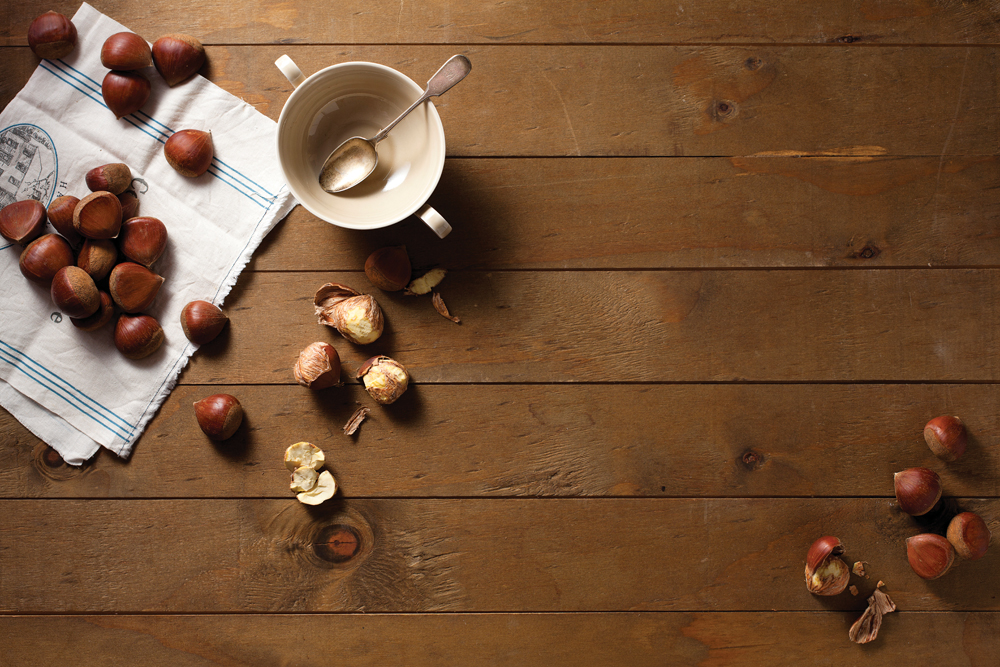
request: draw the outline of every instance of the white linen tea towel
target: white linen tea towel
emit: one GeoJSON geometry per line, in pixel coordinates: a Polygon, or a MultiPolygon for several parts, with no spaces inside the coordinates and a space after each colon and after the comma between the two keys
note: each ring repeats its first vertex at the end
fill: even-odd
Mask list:
{"type": "Polygon", "coordinates": [[[89,195],[84,176],[92,168],[117,161],[130,166],[141,214],[161,219],[168,229],[168,249],[152,268],[166,279],[149,313],[163,326],[166,341],[156,353],[138,362],[124,358],[113,345],[114,321],[96,332],[82,332],[55,308],[47,288],[24,279],[18,267],[20,247],[0,239],[0,405],[75,466],[83,463],[103,446],[122,457],[129,457],[135,442],[175,384],[195,347],[183,335],[179,314],[186,303],[200,298],[220,305],[263,238],[296,204],[282,177],[274,149],[276,123],[199,75],[171,89],[152,67],[142,71],[152,82],[152,96],[140,111],[118,120],[104,103],[100,85],[107,71],[99,60],[105,38],[128,29],[84,3],[72,19],[78,31],[78,47],[60,60],[42,60],[25,86],[0,115],[0,206],[30,197],[48,205],[57,195],[89,195]],[[193,180],[180,175],[164,160],[163,143],[181,129],[211,130],[216,155],[208,172],[193,180]]]}

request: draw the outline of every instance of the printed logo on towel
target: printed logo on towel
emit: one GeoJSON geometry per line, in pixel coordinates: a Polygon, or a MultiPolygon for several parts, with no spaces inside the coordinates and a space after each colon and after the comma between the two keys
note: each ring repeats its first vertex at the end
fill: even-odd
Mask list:
{"type": "Polygon", "coordinates": [[[49,135],[40,127],[29,124],[17,124],[0,130],[0,208],[18,200],[33,199],[41,202],[47,207],[51,202],[57,182],[58,164],[56,149],[49,135]]]}

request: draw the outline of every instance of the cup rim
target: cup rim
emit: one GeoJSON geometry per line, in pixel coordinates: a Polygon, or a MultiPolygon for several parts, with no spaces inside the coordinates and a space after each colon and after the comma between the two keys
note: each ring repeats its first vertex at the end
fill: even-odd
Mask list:
{"type": "Polygon", "coordinates": [[[397,223],[416,213],[426,204],[427,200],[436,188],[442,175],[446,154],[446,140],[442,122],[435,106],[431,100],[427,100],[428,114],[432,120],[432,124],[441,140],[443,148],[434,168],[435,172],[434,177],[429,181],[427,197],[423,197],[400,215],[394,219],[374,224],[361,224],[334,219],[321,211],[316,210],[304,201],[305,197],[300,196],[289,178],[281,148],[281,128],[290,105],[298,94],[306,88],[308,83],[331,71],[353,67],[370,68],[383,71],[392,76],[399,78],[415,92],[415,99],[422,95],[424,89],[405,74],[385,65],[368,61],[344,61],[319,70],[304,79],[293,91],[283,106],[277,122],[275,137],[275,149],[282,174],[289,189],[299,204],[308,211],[325,222],[347,229],[366,230],[383,228],[397,223]]]}

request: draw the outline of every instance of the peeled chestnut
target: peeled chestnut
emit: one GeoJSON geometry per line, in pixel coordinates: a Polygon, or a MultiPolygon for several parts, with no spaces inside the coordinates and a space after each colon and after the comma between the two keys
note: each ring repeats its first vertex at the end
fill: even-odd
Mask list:
{"type": "Polygon", "coordinates": [[[164,154],[168,163],[181,175],[192,178],[197,177],[205,173],[211,164],[214,156],[214,148],[211,133],[192,129],[186,129],[175,132],[166,142],[164,146],[164,154]]]}
{"type": "Polygon", "coordinates": [[[74,210],[73,219],[73,226],[77,233],[86,238],[99,239],[108,239],[116,237],[120,230],[122,219],[121,203],[115,194],[104,191],[92,193],[79,201],[74,210]]]}
{"type": "Polygon", "coordinates": [[[132,175],[129,167],[123,163],[113,163],[100,166],[90,170],[85,177],[86,184],[92,192],[101,191],[107,191],[117,195],[123,192],[131,185],[132,175]]]}
{"type": "Polygon", "coordinates": [[[925,441],[934,454],[945,461],[953,462],[962,456],[966,448],[967,442],[966,430],[960,418],[956,416],[942,415],[931,420],[925,425],[923,433],[925,441]]]}
{"type": "Polygon", "coordinates": [[[156,318],[143,314],[134,315],[126,313],[119,317],[114,334],[115,347],[126,357],[134,360],[138,360],[149,356],[159,348],[164,340],[164,333],[156,318]]]}
{"type": "Polygon", "coordinates": [[[85,318],[94,314],[100,307],[100,296],[93,279],[84,270],[74,266],[66,266],[59,270],[53,278],[51,285],[51,297],[53,302],[63,313],[72,318],[85,318]]]}
{"type": "Polygon", "coordinates": [[[77,42],[77,31],[72,21],[63,15],[53,11],[48,11],[35,19],[30,25],[27,37],[30,49],[40,58],[49,59],[58,59],[64,57],[73,51],[77,42]]]}
{"type": "Polygon", "coordinates": [[[84,331],[94,331],[106,325],[112,319],[114,312],[113,302],[107,292],[99,291],[100,305],[97,311],[91,316],[84,318],[70,318],[71,323],[76,327],[84,331]]]}
{"type": "Polygon", "coordinates": [[[135,313],[146,309],[151,305],[164,281],[163,277],[153,272],[144,266],[133,262],[122,262],[112,269],[109,278],[109,291],[114,302],[126,313],[135,313]]]}
{"type": "Polygon", "coordinates": [[[198,71],[206,60],[206,51],[198,39],[185,34],[170,34],[159,38],[154,43],[152,49],[152,57],[157,70],[170,87],[177,85],[198,71]]]}
{"type": "Polygon", "coordinates": [[[805,572],[805,578],[807,589],[812,593],[817,595],[830,596],[839,594],[846,589],[850,576],[850,569],[846,562],[838,557],[844,553],[844,546],[838,538],[831,536],[825,536],[816,540],[810,548],[807,554],[805,572]]]}
{"type": "Polygon", "coordinates": [[[109,36],[102,46],[100,55],[103,66],[112,70],[127,71],[140,69],[153,65],[151,50],[147,42],[135,33],[127,32],[120,32],[109,36]]]}
{"type": "Polygon", "coordinates": [[[293,375],[299,384],[312,389],[318,390],[341,385],[341,364],[339,355],[333,346],[324,342],[315,342],[303,349],[298,358],[293,368],[293,375]]]}
{"type": "Polygon", "coordinates": [[[360,345],[372,343],[381,336],[384,328],[384,321],[381,309],[373,296],[361,294],[349,287],[338,283],[327,283],[320,287],[314,298],[315,312],[320,323],[336,328],[340,334],[352,342],[360,345]]]}
{"type": "Polygon", "coordinates": [[[401,397],[408,387],[409,377],[407,370],[403,365],[387,356],[375,356],[364,362],[357,372],[357,378],[361,380],[368,394],[380,404],[385,405],[391,404],[401,397]]]}
{"type": "Polygon", "coordinates": [[[50,285],[55,275],[60,269],[74,264],[75,260],[73,252],[67,241],[56,234],[47,234],[38,238],[27,246],[22,252],[19,259],[19,267],[23,275],[34,282],[45,285],[50,285]]]}
{"type": "Polygon", "coordinates": [[[241,405],[235,397],[227,394],[217,394],[205,398],[194,403],[195,414],[200,427],[205,434],[215,440],[221,441],[230,438],[240,426],[243,418],[243,410],[241,405]]]}
{"type": "Polygon", "coordinates": [[[192,342],[199,345],[205,344],[215,339],[228,323],[229,319],[223,311],[212,303],[202,300],[198,300],[188,303],[181,311],[181,325],[186,337],[192,342]]]}
{"type": "Polygon", "coordinates": [[[136,112],[147,102],[151,92],[151,85],[148,79],[139,72],[131,71],[110,71],[102,81],[102,96],[109,109],[114,113],[117,119],[136,112]]]}
{"type": "Polygon", "coordinates": [[[911,567],[921,578],[929,580],[937,579],[949,570],[954,560],[955,552],[952,546],[946,538],[937,534],[926,533],[907,538],[906,543],[908,560],[911,567]]]}
{"type": "Polygon", "coordinates": [[[118,253],[114,243],[109,240],[86,239],[81,248],[77,260],[77,266],[86,272],[96,281],[100,281],[109,275],[117,260],[118,253]]]}
{"type": "Polygon", "coordinates": [[[904,512],[913,516],[920,516],[927,513],[936,505],[942,494],[942,490],[939,476],[934,472],[926,468],[915,467],[894,474],[894,490],[900,509],[904,512]]]}
{"type": "Polygon", "coordinates": [[[947,538],[959,555],[968,560],[977,560],[985,555],[991,539],[991,532],[983,519],[978,515],[972,512],[963,512],[954,517],[949,524],[947,531],[947,538]]]}
{"type": "Polygon", "coordinates": [[[54,199],[47,209],[48,219],[57,232],[70,242],[74,247],[79,245],[81,239],[78,233],[73,226],[73,216],[76,205],[80,202],[79,198],[73,196],[65,195],[54,199]]]}
{"type": "Polygon", "coordinates": [[[120,249],[123,255],[134,262],[150,267],[161,256],[166,247],[167,237],[167,231],[164,223],[155,217],[135,217],[127,220],[122,224],[118,240],[120,249]]]}
{"type": "Polygon", "coordinates": [[[404,245],[382,248],[373,252],[366,260],[364,270],[366,275],[373,285],[385,291],[400,291],[409,284],[411,275],[411,264],[404,245]]]}
{"type": "Polygon", "coordinates": [[[29,199],[14,202],[0,209],[0,235],[9,240],[22,245],[26,245],[42,234],[47,220],[46,208],[38,201],[29,199]]]}

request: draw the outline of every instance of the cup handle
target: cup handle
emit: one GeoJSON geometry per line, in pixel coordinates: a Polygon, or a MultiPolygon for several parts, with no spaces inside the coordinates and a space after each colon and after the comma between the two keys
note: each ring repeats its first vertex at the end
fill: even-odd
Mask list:
{"type": "Polygon", "coordinates": [[[305,78],[301,71],[288,55],[283,55],[274,63],[294,87],[297,87],[305,78]]]}
{"type": "Polygon", "coordinates": [[[422,219],[440,238],[446,237],[452,230],[451,225],[433,208],[426,204],[424,207],[417,211],[416,215],[422,219]]]}

